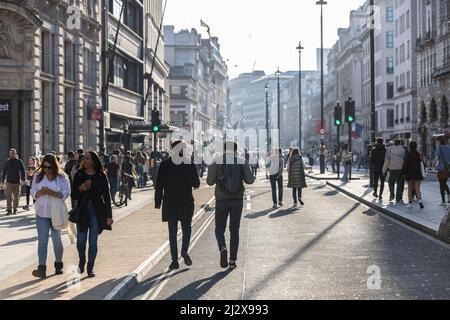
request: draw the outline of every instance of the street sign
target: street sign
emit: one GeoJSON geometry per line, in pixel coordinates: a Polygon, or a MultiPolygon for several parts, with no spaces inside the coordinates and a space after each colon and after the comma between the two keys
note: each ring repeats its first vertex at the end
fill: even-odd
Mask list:
{"type": "Polygon", "coordinates": [[[320,135],[324,136],[323,135],[325,134],[325,130],[323,129],[320,130],[320,135]]]}

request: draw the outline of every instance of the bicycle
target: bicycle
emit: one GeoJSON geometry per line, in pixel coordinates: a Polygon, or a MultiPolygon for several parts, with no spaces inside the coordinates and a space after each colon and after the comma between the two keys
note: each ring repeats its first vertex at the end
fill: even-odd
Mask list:
{"type": "Polygon", "coordinates": [[[122,179],[118,188],[116,192],[113,197],[113,202],[115,206],[120,208],[124,205],[126,206],[128,205],[128,201],[130,190],[128,186],[128,183],[122,179]]]}

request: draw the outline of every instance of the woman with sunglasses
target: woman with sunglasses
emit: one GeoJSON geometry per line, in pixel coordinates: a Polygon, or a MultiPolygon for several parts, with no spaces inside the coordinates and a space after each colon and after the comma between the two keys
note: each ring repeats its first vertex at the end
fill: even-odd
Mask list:
{"type": "Polygon", "coordinates": [[[63,245],[61,239],[61,231],[54,228],[52,224],[51,203],[54,198],[64,201],[70,196],[70,183],[68,178],[60,166],[56,157],[52,154],[47,154],[44,158],[33,179],[31,190],[31,195],[36,201],[35,205],[37,229],[38,233],[38,254],[39,264],[38,269],[33,271],[33,276],[41,278],[46,278],[46,268],[47,252],[49,236],[49,232],[51,232],[53,246],[55,257],[55,261],[54,265],[57,275],[63,274],[63,245]]]}
{"type": "Polygon", "coordinates": [[[95,277],[94,266],[98,250],[97,244],[99,235],[105,230],[111,230],[111,225],[113,224],[111,202],[109,183],[100,159],[96,152],[92,151],[87,151],[85,155],[83,162],[79,171],[75,174],[73,182],[71,196],[77,206],[80,206],[80,217],[77,226],[77,247],[79,255],[79,272],[83,274],[86,264],[86,245],[89,238],[89,244],[87,266],[87,272],[89,277],[95,277]]]}

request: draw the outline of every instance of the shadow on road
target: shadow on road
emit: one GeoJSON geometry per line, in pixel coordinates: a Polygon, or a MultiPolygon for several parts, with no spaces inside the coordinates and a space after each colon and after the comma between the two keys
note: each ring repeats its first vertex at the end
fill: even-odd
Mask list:
{"type": "Polygon", "coordinates": [[[289,208],[291,209],[281,210],[279,211],[270,215],[269,214],[269,218],[280,218],[288,215],[297,213],[298,212],[298,208],[289,208]]]}
{"type": "Polygon", "coordinates": [[[271,209],[269,209],[262,211],[251,213],[244,216],[247,219],[255,219],[263,217],[267,215],[271,212],[277,209],[269,208],[271,209]]]}

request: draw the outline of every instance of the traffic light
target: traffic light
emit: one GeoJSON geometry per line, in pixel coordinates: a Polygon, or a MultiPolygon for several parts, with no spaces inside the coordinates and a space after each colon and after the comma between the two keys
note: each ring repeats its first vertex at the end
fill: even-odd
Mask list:
{"type": "Polygon", "coordinates": [[[335,125],[337,126],[341,126],[343,124],[342,119],[342,108],[339,103],[338,103],[336,107],[335,108],[335,125]]]}
{"type": "Polygon", "coordinates": [[[151,125],[151,129],[153,133],[157,133],[161,131],[161,123],[159,111],[155,110],[152,110],[151,125]]]}
{"type": "Polygon", "coordinates": [[[345,122],[350,123],[354,123],[355,121],[355,103],[350,97],[345,103],[345,122]]]}

